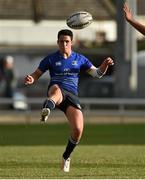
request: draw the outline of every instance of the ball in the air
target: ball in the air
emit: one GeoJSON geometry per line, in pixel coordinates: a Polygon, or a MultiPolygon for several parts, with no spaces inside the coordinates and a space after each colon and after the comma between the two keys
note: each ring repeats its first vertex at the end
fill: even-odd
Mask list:
{"type": "Polygon", "coordinates": [[[80,11],[76,12],[71,15],[67,18],[66,23],[70,28],[75,29],[82,29],[87,27],[92,23],[93,19],[92,15],[89,13],[85,11],[80,11]]]}

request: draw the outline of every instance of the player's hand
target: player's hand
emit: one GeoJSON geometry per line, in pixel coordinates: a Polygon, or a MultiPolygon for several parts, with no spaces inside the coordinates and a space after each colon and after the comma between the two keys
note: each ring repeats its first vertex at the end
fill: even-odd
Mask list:
{"type": "Polygon", "coordinates": [[[34,83],[34,79],[31,75],[27,75],[24,80],[24,84],[27,85],[33,84],[34,83]]]}
{"type": "Polygon", "coordinates": [[[114,64],[114,62],[112,58],[109,57],[105,59],[104,63],[109,66],[115,65],[114,64]]]}
{"type": "Polygon", "coordinates": [[[124,5],[123,11],[124,9],[124,14],[127,21],[131,21],[133,18],[133,17],[132,13],[127,4],[126,2],[124,5]]]}

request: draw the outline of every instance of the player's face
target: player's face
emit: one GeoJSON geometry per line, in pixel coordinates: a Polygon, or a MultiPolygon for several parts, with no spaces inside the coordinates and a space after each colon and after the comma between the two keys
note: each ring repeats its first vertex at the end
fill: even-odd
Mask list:
{"type": "Polygon", "coordinates": [[[72,45],[72,41],[70,36],[65,35],[61,35],[58,40],[57,42],[61,53],[67,53],[67,54],[71,52],[72,45]]]}

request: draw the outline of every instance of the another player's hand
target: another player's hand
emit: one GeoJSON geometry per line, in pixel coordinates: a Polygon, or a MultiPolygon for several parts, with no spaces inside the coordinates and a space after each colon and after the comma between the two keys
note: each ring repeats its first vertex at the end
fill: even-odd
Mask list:
{"type": "Polygon", "coordinates": [[[114,64],[114,62],[112,58],[109,57],[105,59],[104,63],[109,66],[115,65],[114,64]]]}
{"type": "Polygon", "coordinates": [[[26,85],[33,84],[34,83],[34,79],[31,75],[27,75],[24,80],[24,84],[26,85]]]}
{"type": "Polygon", "coordinates": [[[126,2],[124,5],[123,11],[124,9],[124,14],[127,21],[131,21],[133,18],[132,13],[127,4],[126,2]]]}

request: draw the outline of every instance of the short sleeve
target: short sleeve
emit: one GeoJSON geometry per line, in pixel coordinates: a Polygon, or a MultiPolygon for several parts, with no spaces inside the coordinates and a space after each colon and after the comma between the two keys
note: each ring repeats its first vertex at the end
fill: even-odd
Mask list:
{"type": "Polygon", "coordinates": [[[49,69],[50,64],[48,55],[47,57],[44,58],[40,63],[38,67],[38,69],[44,73],[45,72],[49,69]]]}
{"type": "Polygon", "coordinates": [[[88,59],[84,56],[82,56],[82,64],[81,68],[84,70],[86,70],[90,69],[93,65],[89,60],[90,59],[88,59]]]}

